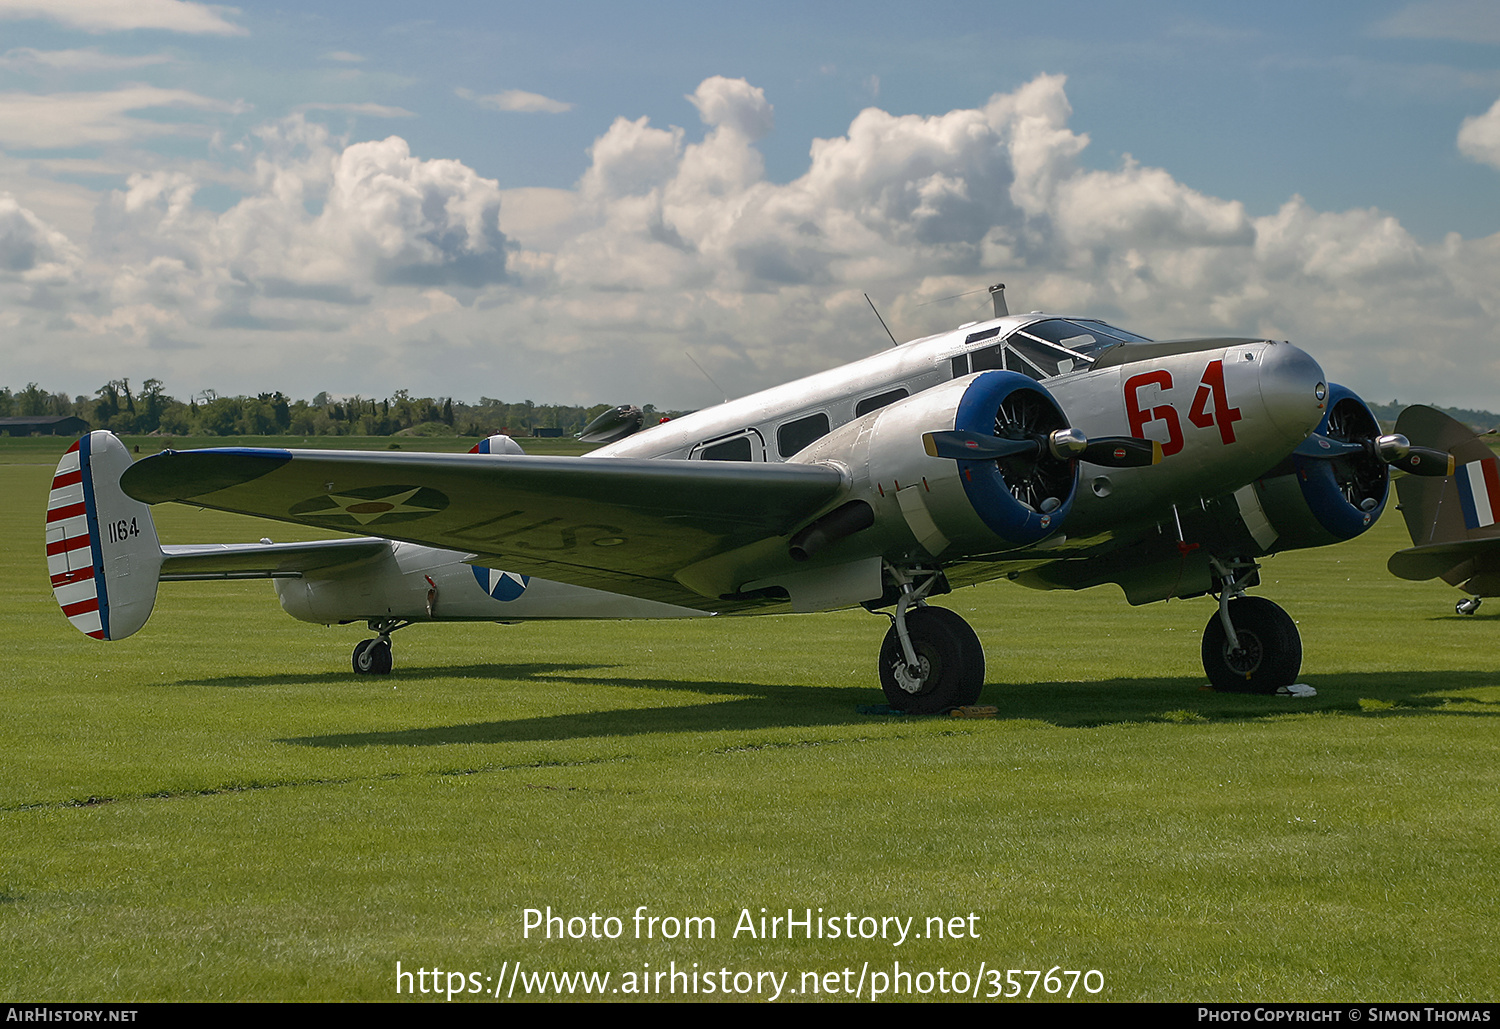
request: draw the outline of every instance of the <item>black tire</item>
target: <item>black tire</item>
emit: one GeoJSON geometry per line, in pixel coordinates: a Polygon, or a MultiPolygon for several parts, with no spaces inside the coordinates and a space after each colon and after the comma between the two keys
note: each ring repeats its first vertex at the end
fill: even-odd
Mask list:
{"type": "Polygon", "coordinates": [[[907,664],[894,623],[882,643],[879,666],[880,681],[888,702],[893,708],[915,714],[936,714],[951,708],[973,704],[977,701],[984,683],[984,653],[978,637],[963,618],[949,609],[934,607],[919,607],[906,614],[906,625],[914,650],[927,667],[927,674],[919,689],[912,693],[901,686],[896,673],[907,664]]]}
{"type": "Polygon", "coordinates": [[[392,649],[389,639],[376,638],[362,641],[355,647],[352,657],[352,666],[355,673],[383,675],[390,673],[393,666],[392,649]]]}
{"type": "Polygon", "coordinates": [[[377,640],[367,639],[359,642],[354,649],[352,656],[352,669],[357,674],[367,674],[371,671],[372,663],[368,653],[370,646],[377,640]]]}
{"type": "Polygon", "coordinates": [[[1302,645],[1295,623],[1281,607],[1263,597],[1240,597],[1229,602],[1229,615],[1241,645],[1240,652],[1232,652],[1220,616],[1216,611],[1205,627],[1202,646],[1203,665],[1211,684],[1221,691],[1269,694],[1294,683],[1300,670],[1302,645]]]}

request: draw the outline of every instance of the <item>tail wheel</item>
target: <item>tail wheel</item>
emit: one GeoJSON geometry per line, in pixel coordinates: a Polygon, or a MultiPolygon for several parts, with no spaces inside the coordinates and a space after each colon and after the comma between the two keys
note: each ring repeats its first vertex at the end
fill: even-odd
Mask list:
{"type": "Polygon", "coordinates": [[[984,681],[984,658],[982,645],[973,630],[962,617],[949,609],[925,606],[912,609],[905,616],[907,631],[919,662],[915,669],[908,666],[895,625],[886,634],[880,653],[880,680],[888,702],[894,708],[914,714],[936,714],[951,708],[973,704],[978,700],[984,681]]]}
{"type": "Polygon", "coordinates": [[[1287,613],[1275,603],[1260,597],[1240,597],[1229,602],[1228,610],[1239,644],[1238,648],[1231,647],[1220,616],[1216,613],[1210,619],[1203,633],[1202,652],[1203,664],[1211,684],[1217,689],[1230,692],[1271,693],[1293,684],[1300,670],[1302,646],[1296,625],[1287,613]]]}

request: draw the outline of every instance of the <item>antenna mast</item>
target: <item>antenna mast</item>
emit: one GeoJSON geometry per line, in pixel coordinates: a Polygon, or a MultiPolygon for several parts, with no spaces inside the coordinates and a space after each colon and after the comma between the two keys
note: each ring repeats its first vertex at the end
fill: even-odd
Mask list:
{"type": "Polygon", "coordinates": [[[1004,295],[1005,286],[1002,282],[989,287],[989,291],[993,304],[994,316],[998,318],[1008,316],[1009,312],[1004,295]]]}
{"type": "Polygon", "coordinates": [[[866,292],[864,296],[883,328],[891,339],[894,346],[899,346],[899,344],[880,315],[866,292]]]}

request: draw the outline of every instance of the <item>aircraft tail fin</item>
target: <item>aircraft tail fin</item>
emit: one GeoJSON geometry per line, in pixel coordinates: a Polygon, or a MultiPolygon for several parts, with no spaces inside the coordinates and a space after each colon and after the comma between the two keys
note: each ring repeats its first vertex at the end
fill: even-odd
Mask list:
{"type": "Polygon", "coordinates": [[[1413,545],[1420,546],[1471,539],[1500,537],[1500,461],[1493,450],[1467,426],[1431,407],[1415,406],[1403,410],[1395,429],[1414,444],[1450,452],[1455,460],[1454,475],[1444,478],[1403,477],[1397,484],[1404,517],[1413,545]]]}
{"type": "Polygon", "coordinates": [[[99,430],[82,437],[65,453],[53,478],[46,519],[46,555],[54,596],[72,625],[95,639],[118,640],[133,634],[145,624],[153,608],[163,556],[148,506],[123,494],[118,479],[133,462],[123,443],[110,432],[99,430]]]}
{"type": "Polygon", "coordinates": [[[1454,474],[1444,478],[1404,476],[1396,484],[1401,509],[1413,546],[1392,556],[1387,567],[1399,577],[1418,580],[1436,577],[1474,593],[1489,595],[1500,590],[1500,458],[1471,428],[1430,407],[1416,406],[1403,410],[1395,430],[1417,445],[1448,451],[1456,462],[1454,474]]]}

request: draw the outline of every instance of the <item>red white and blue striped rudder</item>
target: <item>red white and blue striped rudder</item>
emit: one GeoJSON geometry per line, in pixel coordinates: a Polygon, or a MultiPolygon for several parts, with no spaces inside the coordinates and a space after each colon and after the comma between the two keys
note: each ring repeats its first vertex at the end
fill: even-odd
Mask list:
{"type": "Polygon", "coordinates": [[[53,592],[66,617],[77,629],[96,639],[116,640],[131,635],[144,625],[152,610],[163,557],[148,506],[126,496],[119,487],[119,478],[132,462],[124,445],[110,432],[95,431],[75,442],[60,461],[52,483],[46,518],[46,555],[53,592]]]}

